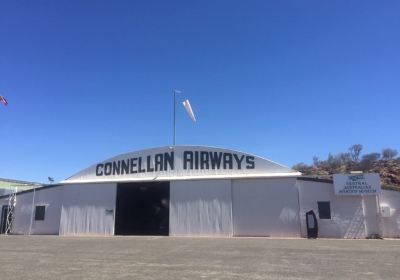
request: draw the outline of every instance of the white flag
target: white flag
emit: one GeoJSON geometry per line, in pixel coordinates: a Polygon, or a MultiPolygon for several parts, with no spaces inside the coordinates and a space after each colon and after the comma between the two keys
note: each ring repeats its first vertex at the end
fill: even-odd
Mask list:
{"type": "Polygon", "coordinates": [[[193,121],[194,122],[196,122],[196,119],[190,104],[189,100],[185,100],[183,103],[183,105],[185,108],[190,117],[193,121]]]}

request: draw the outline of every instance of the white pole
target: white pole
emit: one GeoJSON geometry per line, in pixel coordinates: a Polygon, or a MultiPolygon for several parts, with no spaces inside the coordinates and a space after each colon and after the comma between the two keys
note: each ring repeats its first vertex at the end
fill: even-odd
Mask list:
{"type": "Polygon", "coordinates": [[[35,200],[35,191],[36,187],[34,187],[33,191],[32,206],[31,216],[29,230],[29,235],[31,235],[31,233],[33,221],[34,206],[35,200]]]}
{"type": "Polygon", "coordinates": [[[383,237],[383,227],[382,223],[381,212],[380,199],[379,195],[380,194],[376,195],[377,207],[377,217],[378,229],[379,235],[382,239],[383,237]]]}
{"type": "Polygon", "coordinates": [[[176,89],[174,92],[174,102],[173,119],[173,146],[175,146],[176,136],[176,89]]]}
{"type": "Polygon", "coordinates": [[[173,99],[174,104],[173,107],[174,105],[173,116],[173,146],[175,146],[176,142],[176,95],[177,93],[181,93],[182,92],[178,90],[174,90],[174,101],[173,99]]]}

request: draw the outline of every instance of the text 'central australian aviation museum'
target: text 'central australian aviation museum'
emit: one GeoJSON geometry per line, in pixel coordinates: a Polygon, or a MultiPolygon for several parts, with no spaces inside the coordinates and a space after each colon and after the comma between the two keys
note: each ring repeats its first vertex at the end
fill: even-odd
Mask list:
{"type": "Polygon", "coordinates": [[[376,174],[341,175],[334,181],[301,177],[300,173],[277,163],[251,154],[225,149],[203,146],[167,146],[123,154],[95,164],[56,185],[50,185],[17,193],[13,201],[11,195],[0,197],[2,212],[0,231],[4,232],[7,224],[11,224],[9,232],[13,234],[105,235],[159,235],[182,236],[226,236],[308,237],[318,227],[318,237],[363,238],[377,236],[400,237],[399,221],[400,193],[380,189],[379,178],[376,174]],[[381,209],[387,211],[382,216],[381,209]]]}

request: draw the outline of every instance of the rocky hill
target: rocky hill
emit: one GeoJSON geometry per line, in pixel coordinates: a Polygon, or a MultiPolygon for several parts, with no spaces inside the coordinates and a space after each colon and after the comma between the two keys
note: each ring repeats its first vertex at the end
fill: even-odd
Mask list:
{"type": "Polygon", "coordinates": [[[354,156],[350,147],[350,153],[342,153],[335,155],[329,155],[327,160],[320,160],[314,156],[313,164],[309,165],[302,163],[297,164],[293,166],[293,169],[300,171],[305,175],[309,175],[324,178],[332,178],[332,175],[338,173],[349,173],[352,171],[361,171],[365,173],[373,172],[380,173],[382,188],[400,190],[400,158],[394,158],[398,151],[391,150],[393,153],[388,156],[383,152],[391,149],[384,149],[382,154],[376,153],[369,154],[359,157],[361,150],[359,151],[358,156],[354,156]]]}

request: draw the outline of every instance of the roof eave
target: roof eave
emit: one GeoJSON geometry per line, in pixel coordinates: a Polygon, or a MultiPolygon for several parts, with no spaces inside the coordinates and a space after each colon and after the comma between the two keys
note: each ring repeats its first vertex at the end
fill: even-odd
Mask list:
{"type": "Polygon", "coordinates": [[[206,180],[215,179],[232,179],[263,178],[276,178],[293,177],[297,177],[302,174],[299,172],[292,172],[288,173],[277,173],[255,174],[243,174],[221,175],[199,176],[174,176],[170,177],[166,176],[149,178],[150,177],[144,178],[113,178],[97,180],[90,179],[86,180],[66,180],[59,182],[63,184],[94,183],[100,183],[123,182],[137,182],[144,181],[142,182],[155,181],[168,181],[191,180],[199,180],[208,179],[206,180]]]}

